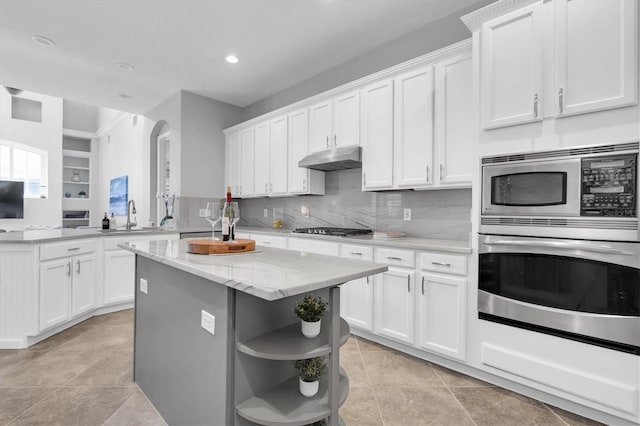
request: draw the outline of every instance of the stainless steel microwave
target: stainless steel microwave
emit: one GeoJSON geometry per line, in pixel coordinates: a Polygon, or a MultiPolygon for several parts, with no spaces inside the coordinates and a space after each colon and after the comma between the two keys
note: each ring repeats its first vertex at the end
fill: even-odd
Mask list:
{"type": "Polygon", "coordinates": [[[637,188],[638,164],[638,142],[605,145],[488,157],[482,158],[482,199],[480,232],[500,234],[638,241],[637,188]]]}

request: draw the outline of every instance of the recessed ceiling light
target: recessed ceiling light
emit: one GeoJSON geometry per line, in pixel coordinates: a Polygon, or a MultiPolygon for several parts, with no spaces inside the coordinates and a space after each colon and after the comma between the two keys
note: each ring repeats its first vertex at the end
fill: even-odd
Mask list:
{"type": "Polygon", "coordinates": [[[131,98],[131,96],[127,94],[123,93],[118,93],[117,96],[119,99],[124,100],[131,98]]]}
{"type": "Polygon", "coordinates": [[[127,63],[120,62],[115,65],[120,69],[126,71],[132,71],[136,68],[135,67],[127,63]]]}
{"type": "Polygon", "coordinates": [[[33,35],[31,38],[33,42],[43,46],[53,46],[56,44],[53,40],[46,37],[37,35],[33,35]]]}
{"type": "Polygon", "coordinates": [[[235,64],[239,62],[239,58],[237,56],[233,55],[227,55],[225,58],[226,62],[233,64],[235,64]]]}

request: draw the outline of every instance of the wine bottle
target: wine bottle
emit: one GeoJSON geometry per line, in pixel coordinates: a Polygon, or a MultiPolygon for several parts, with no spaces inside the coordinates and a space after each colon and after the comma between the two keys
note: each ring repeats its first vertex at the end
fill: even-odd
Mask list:
{"type": "Polygon", "coordinates": [[[230,211],[229,204],[231,201],[231,187],[227,185],[226,200],[225,204],[223,208],[222,227],[222,237],[223,241],[230,241],[231,226],[232,224],[230,211]]]}
{"type": "Polygon", "coordinates": [[[102,220],[102,230],[106,230],[110,229],[109,223],[110,225],[109,219],[106,212],[104,213],[104,217],[102,220]]]}

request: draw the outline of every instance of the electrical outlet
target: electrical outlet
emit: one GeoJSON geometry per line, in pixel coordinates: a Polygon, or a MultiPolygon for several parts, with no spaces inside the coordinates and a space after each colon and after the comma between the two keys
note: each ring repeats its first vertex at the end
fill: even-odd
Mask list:
{"type": "Polygon", "coordinates": [[[266,218],[268,217],[268,210],[266,207],[263,211],[263,217],[266,218]]]}
{"type": "Polygon", "coordinates": [[[148,283],[146,279],[142,279],[141,277],[140,282],[140,291],[145,294],[148,294],[148,283]]]}
{"type": "Polygon", "coordinates": [[[310,211],[308,206],[301,206],[301,210],[300,210],[302,215],[306,218],[308,218],[310,215],[310,211]]]}
{"type": "Polygon", "coordinates": [[[215,318],[216,317],[204,310],[202,310],[201,313],[201,327],[210,333],[210,334],[215,335],[215,318]]]}
{"type": "Polygon", "coordinates": [[[205,209],[199,209],[199,217],[203,218],[207,216],[206,215],[207,210],[205,209]]]}
{"type": "Polygon", "coordinates": [[[403,217],[404,221],[411,221],[411,209],[409,208],[405,208],[403,217]]]}

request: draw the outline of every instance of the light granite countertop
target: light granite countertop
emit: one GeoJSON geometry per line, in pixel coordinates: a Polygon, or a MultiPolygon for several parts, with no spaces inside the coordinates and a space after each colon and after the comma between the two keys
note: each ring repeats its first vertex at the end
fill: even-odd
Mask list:
{"type": "Polygon", "coordinates": [[[294,233],[290,230],[279,230],[267,228],[258,228],[238,227],[236,232],[252,234],[256,233],[281,236],[293,238],[303,238],[323,240],[352,244],[359,244],[400,248],[414,250],[432,250],[468,254],[472,252],[469,241],[457,240],[435,239],[415,237],[409,237],[390,239],[377,239],[370,235],[349,237],[318,235],[314,234],[294,233]]]}
{"type": "Polygon", "coordinates": [[[358,260],[345,259],[328,256],[262,247],[253,252],[216,255],[201,255],[187,252],[187,240],[158,240],[119,244],[118,246],[144,257],[260,298],[267,300],[276,300],[345,283],[351,280],[387,271],[387,265],[358,260]]]}
{"type": "Polygon", "coordinates": [[[125,236],[138,236],[164,234],[174,234],[182,232],[176,229],[165,230],[158,228],[146,228],[138,229],[128,232],[124,230],[115,230],[103,231],[97,228],[75,229],[64,228],[66,229],[50,229],[6,232],[0,233],[0,244],[9,243],[41,243],[52,242],[85,238],[106,237],[116,236],[120,237],[125,236]]]}

